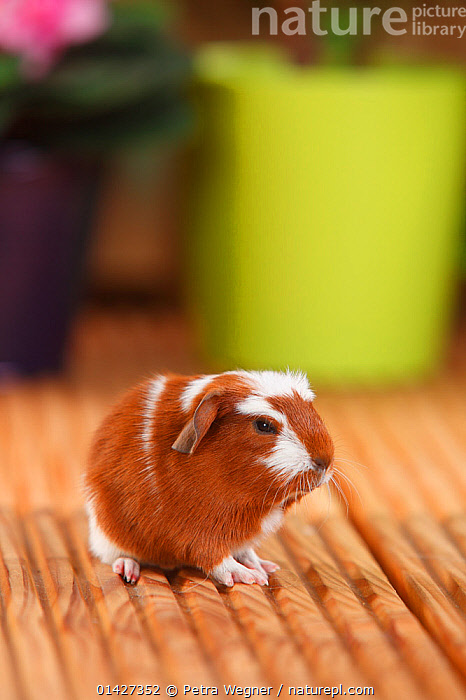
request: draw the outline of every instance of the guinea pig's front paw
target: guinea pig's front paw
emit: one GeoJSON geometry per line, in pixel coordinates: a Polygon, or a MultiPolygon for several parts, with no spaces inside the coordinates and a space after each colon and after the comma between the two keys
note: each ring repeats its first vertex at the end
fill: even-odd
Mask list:
{"type": "Polygon", "coordinates": [[[268,584],[268,578],[266,573],[262,570],[247,567],[235,560],[232,556],[228,556],[217,566],[209,574],[219,582],[227,586],[233,586],[234,583],[240,583],[266,585],[268,584]]]}
{"type": "Polygon", "coordinates": [[[140,566],[138,562],[133,559],[120,557],[114,561],[112,566],[113,572],[121,576],[124,581],[133,585],[137,583],[140,575],[140,566]]]}
{"type": "Polygon", "coordinates": [[[249,568],[261,571],[266,575],[274,572],[280,569],[279,565],[271,561],[262,559],[258,556],[252,547],[248,547],[234,552],[234,558],[239,562],[249,568]]]}

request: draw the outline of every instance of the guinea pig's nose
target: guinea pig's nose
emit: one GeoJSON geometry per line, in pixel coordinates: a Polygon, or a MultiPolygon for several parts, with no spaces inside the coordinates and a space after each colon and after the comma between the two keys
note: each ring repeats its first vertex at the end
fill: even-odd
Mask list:
{"type": "Polygon", "coordinates": [[[321,458],[314,458],[312,461],[316,471],[323,472],[329,467],[330,462],[327,461],[321,458]]]}

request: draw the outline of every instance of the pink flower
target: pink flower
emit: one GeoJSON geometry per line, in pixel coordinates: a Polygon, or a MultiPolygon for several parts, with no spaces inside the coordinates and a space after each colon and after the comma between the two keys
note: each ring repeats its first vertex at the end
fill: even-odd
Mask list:
{"type": "Polygon", "coordinates": [[[29,75],[38,76],[43,74],[53,63],[62,51],[69,45],[83,43],[93,38],[105,30],[109,23],[108,0],[0,0],[0,49],[23,56],[24,69],[29,75]]]}

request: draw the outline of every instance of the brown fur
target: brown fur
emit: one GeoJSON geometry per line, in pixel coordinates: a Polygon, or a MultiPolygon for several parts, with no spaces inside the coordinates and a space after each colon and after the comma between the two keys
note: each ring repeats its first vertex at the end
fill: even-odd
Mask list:
{"type": "Polygon", "coordinates": [[[322,419],[314,407],[312,403],[306,401],[298,394],[294,392],[293,396],[282,396],[272,397],[268,400],[272,407],[283,413],[287,416],[290,426],[302,442],[313,459],[320,459],[328,466],[332,463],[334,456],[334,446],[327,429],[322,419]]]}
{"type": "MultiPolygon", "coordinates": [[[[181,392],[193,378],[170,375],[154,410],[150,454],[144,450],[142,441],[143,417],[146,406],[148,383],[141,384],[127,393],[99,428],[92,447],[85,484],[92,499],[99,526],[110,540],[140,561],[151,562],[167,567],[191,565],[209,572],[233,551],[260,533],[262,518],[278,503],[287,497],[286,507],[296,499],[292,486],[281,484],[261,461],[270,454],[275,442],[275,434],[259,434],[253,426],[253,418],[234,412],[234,404],[250,395],[251,385],[234,375],[221,375],[212,381],[198,397],[190,413],[182,412],[180,401],[181,392]],[[209,427],[190,455],[171,449],[205,395],[215,391],[215,407],[208,412],[209,427]],[[153,471],[144,470],[151,463],[153,471]]],[[[311,452],[331,461],[334,446],[322,421],[311,404],[295,396],[272,398],[271,404],[287,415],[291,425],[311,452]]]]}

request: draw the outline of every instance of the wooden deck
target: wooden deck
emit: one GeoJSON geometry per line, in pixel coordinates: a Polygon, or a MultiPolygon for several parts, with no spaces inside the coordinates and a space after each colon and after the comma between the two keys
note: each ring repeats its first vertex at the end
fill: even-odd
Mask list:
{"type": "Polygon", "coordinates": [[[127,695],[141,693],[130,684],[159,686],[162,698],[169,683],[178,686],[178,697],[196,697],[183,686],[215,686],[224,697],[223,685],[272,686],[271,697],[289,697],[289,687],[322,686],[373,688],[378,699],[466,698],[466,417],[465,413],[466,373],[459,349],[447,373],[422,387],[384,392],[326,393],[318,396],[318,405],[337,441],[340,467],[354,484],[339,480],[349,506],[336,493],[315,493],[289,516],[281,533],[265,542],[262,552],[282,565],[268,587],[236,585],[230,590],[222,589],[192,570],[166,575],[160,570],[144,569],[139,585],[131,588],[88,554],[79,482],[91,434],[116,394],[141,377],[161,368],[189,372],[201,369],[189,352],[188,334],[177,317],[131,313],[86,313],[79,321],[73,342],[70,366],[65,378],[12,385],[0,395],[0,699],[81,700],[98,697],[97,686],[128,687],[127,695]]]}

